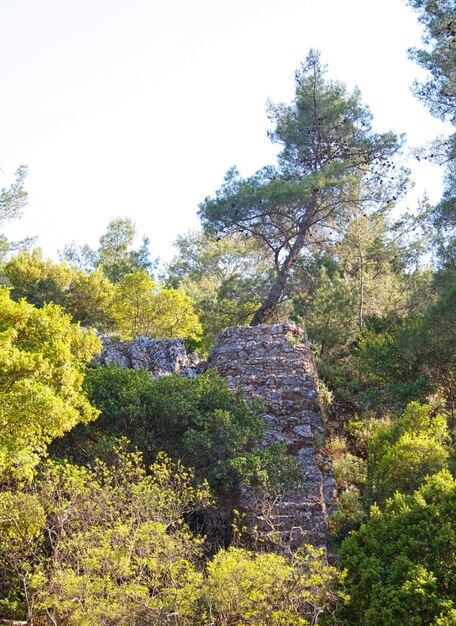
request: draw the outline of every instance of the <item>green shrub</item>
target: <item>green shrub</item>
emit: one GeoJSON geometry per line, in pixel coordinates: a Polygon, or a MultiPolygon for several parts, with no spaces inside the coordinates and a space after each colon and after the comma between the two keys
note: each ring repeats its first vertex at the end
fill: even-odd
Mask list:
{"type": "Polygon", "coordinates": [[[376,506],[372,508],[370,519],[344,540],[340,552],[340,566],[347,569],[347,590],[350,596],[350,603],[339,611],[337,622],[340,626],[396,626],[403,624],[408,626],[453,625],[456,611],[456,531],[454,523],[456,516],[456,482],[447,470],[443,470],[437,474],[426,479],[420,489],[410,496],[397,493],[388,501],[383,512],[376,506]]]}
{"type": "Polygon", "coordinates": [[[229,390],[226,383],[212,370],[192,379],[174,375],[153,379],[146,370],[136,370],[113,366],[89,370],[85,382],[85,387],[90,403],[100,411],[100,417],[92,424],[75,429],[53,449],[56,454],[65,455],[79,462],[86,462],[99,456],[108,459],[116,438],[125,437],[144,454],[146,464],[152,463],[158,451],[165,451],[174,458],[193,468],[198,476],[206,477],[215,489],[229,490],[236,481],[277,490],[283,484],[295,480],[298,473],[297,463],[287,455],[285,448],[278,443],[268,448],[259,447],[264,437],[266,427],[263,419],[264,405],[259,402],[247,403],[237,394],[229,390]]]}
{"type": "Polygon", "coordinates": [[[369,484],[368,486],[371,500],[381,503],[397,491],[410,494],[421,485],[426,476],[431,475],[447,467],[450,453],[449,442],[449,434],[445,418],[439,414],[433,416],[429,406],[411,402],[402,416],[392,421],[385,421],[376,431],[371,438],[368,445],[369,454],[368,461],[369,484]]]}

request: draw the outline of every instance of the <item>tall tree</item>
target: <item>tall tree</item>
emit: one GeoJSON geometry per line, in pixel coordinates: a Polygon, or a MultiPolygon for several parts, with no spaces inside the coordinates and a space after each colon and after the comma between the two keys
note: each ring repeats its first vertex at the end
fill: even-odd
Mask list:
{"type": "Polygon", "coordinates": [[[21,477],[30,475],[52,439],[63,434],[79,422],[95,419],[98,413],[88,402],[82,390],[82,384],[85,366],[96,350],[100,348],[100,343],[93,333],[84,331],[78,326],[71,324],[69,316],[63,314],[58,306],[50,304],[38,309],[22,300],[18,303],[11,300],[7,289],[3,287],[0,291],[0,478],[10,473],[21,477]]]}
{"type": "Polygon", "coordinates": [[[419,20],[424,26],[423,42],[427,48],[410,50],[411,57],[420,65],[430,72],[429,78],[422,83],[415,83],[414,88],[415,93],[425,104],[436,117],[445,121],[456,122],[456,6],[453,0],[408,0],[409,5],[418,12],[419,20]]]}
{"type": "Polygon", "coordinates": [[[404,284],[409,251],[402,239],[403,229],[398,230],[397,226],[388,222],[382,214],[367,216],[355,209],[351,220],[339,228],[341,239],[325,251],[325,256],[316,260],[320,268],[319,275],[315,276],[315,288],[310,298],[306,293],[302,306],[307,316],[311,318],[310,327],[317,332],[317,343],[321,343],[320,353],[324,353],[328,346],[325,340],[327,333],[331,333],[338,327],[344,331],[346,340],[353,341],[357,332],[361,331],[370,317],[381,317],[394,312],[398,313],[404,307],[408,294],[404,284]]]}
{"type": "Polygon", "coordinates": [[[27,193],[24,188],[24,180],[27,173],[27,167],[22,165],[17,169],[14,182],[7,188],[0,189],[0,260],[10,249],[17,249],[29,245],[34,241],[30,238],[23,241],[13,243],[9,241],[5,235],[1,232],[5,224],[20,217],[24,206],[27,200],[27,193]]]}
{"type": "MultiPolygon", "coordinates": [[[[429,78],[422,83],[416,82],[414,86],[415,95],[427,106],[432,114],[443,121],[456,125],[456,6],[454,0],[409,0],[409,4],[418,12],[419,20],[424,26],[423,42],[426,48],[410,50],[410,57],[429,72],[429,78]]],[[[436,240],[440,261],[444,264],[450,264],[454,267],[456,260],[456,196],[455,192],[456,172],[456,132],[448,138],[437,140],[431,151],[425,157],[445,165],[446,169],[444,192],[442,199],[431,212],[431,223],[437,233],[436,240]]]]}
{"type": "Polygon", "coordinates": [[[405,172],[392,173],[395,166],[391,160],[400,147],[400,140],[392,133],[377,134],[372,131],[370,111],[362,104],[358,90],[349,95],[343,84],[327,80],[318,52],[312,50],[296,75],[296,95],[291,105],[270,105],[269,114],[276,127],[270,134],[271,140],[284,146],[276,166],[267,166],[247,179],[242,179],[234,167],[226,174],[224,183],[213,198],[208,197],[200,205],[200,216],[204,227],[224,233],[240,232],[259,240],[273,257],[274,277],[267,296],[253,318],[252,325],[267,322],[283,296],[288,279],[304,247],[313,240],[335,238],[334,227],[349,217],[354,209],[371,212],[395,201],[405,188],[405,172]]]}
{"type": "Polygon", "coordinates": [[[117,328],[125,339],[131,339],[141,336],[151,336],[157,338],[173,338],[180,337],[197,340],[202,331],[194,306],[193,300],[181,290],[169,288],[157,285],[146,272],[136,271],[126,275],[118,286],[113,300],[111,312],[117,328]]]}
{"type": "Polygon", "coordinates": [[[150,259],[149,244],[149,239],[144,235],[141,246],[137,249],[133,248],[134,242],[137,232],[134,224],[130,218],[117,218],[110,221],[104,234],[100,237],[98,250],[93,250],[87,244],[79,247],[73,242],[65,245],[61,257],[71,265],[90,271],[102,265],[106,277],[114,283],[119,283],[127,274],[137,271],[151,271],[155,266],[157,262],[150,259]]]}
{"type": "Polygon", "coordinates": [[[197,351],[210,349],[219,332],[229,326],[249,323],[265,295],[270,264],[268,258],[255,242],[236,233],[222,238],[205,231],[193,231],[178,237],[175,243],[178,253],[167,267],[166,282],[181,289],[195,301],[196,309],[203,328],[203,337],[197,351]]]}
{"type": "Polygon", "coordinates": [[[97,265],[102,265],[106,275],[112,282],[116,283],[120,282],[125,275],[137,270],[149,270],[152,266],[148,250],[149,240],[144,236],[141,247],[137,250],[132,249],[136,233],[136,229],[133,223],[130,219],[116,218],[109,223],[105,234],[100,237],[100,246],[98,252],[98,260],[97,265]]]}

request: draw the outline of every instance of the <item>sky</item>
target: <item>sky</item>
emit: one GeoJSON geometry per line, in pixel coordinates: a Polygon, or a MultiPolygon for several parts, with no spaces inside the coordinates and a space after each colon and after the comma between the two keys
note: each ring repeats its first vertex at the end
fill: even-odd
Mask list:
{"type": "MultiPolygon", "coordinates": [[[[358,86],[373,115],[375,130],[407,133],[409,148],[427,142],[445,129],[409,91],[414,80],[426,76],[407,56],[407,49],[421,44],[421,26],[404,0],[145,0],[0,0],[0,187],[8,186],[18,165],[24,163],[30,171],[25,182],[29,197],[22,219],[6,229],[12,239],[36,236],[45,256],[57,259],[58,251],[71,241],[95,247],[111,218],[131,217],[140,235],[149,236],[151,255],[169,261],[176,236],[198,226],[197,205],[221,185],[226,170],[235,164],[245,177],[274,160],[278,148],[268,140],[267,101],[291,102],[294,92],[294,73],[312,47],[320,50],[331,77],[345,82],[350,89],[358,86]]],[[[425,190],[435,202],[441,193],[440,171],[436,166],[410,159],[417,188],[407,201],[411,210],[425,190]]]]}

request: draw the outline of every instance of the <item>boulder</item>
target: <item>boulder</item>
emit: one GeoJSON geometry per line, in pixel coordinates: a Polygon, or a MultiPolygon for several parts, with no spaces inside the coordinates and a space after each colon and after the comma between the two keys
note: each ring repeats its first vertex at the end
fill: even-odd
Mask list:
{"type": "Polygon", "coordinates": [[[195,376],[204,368],[204,364],[195,353],[187,354],[182,339],[155,339],[147,337],[139,337],[131,341],[123,341],[115,343],[103,341],[103,348],[96,360],[103,365],[116,365],[128,368],[149,370],[154,377],[177,373],[184,376],[195,376]]]}

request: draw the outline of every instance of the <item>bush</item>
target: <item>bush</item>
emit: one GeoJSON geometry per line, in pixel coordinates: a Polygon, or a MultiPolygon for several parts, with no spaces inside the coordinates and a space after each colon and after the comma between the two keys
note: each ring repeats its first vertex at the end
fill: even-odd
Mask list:
{"type": "Polygon", "coordinates": [[[147,475],[140,454],[127,454],[120,448],[115,448],[115,465],[109,466],[99,461],[91,470],[66,463],[46,462],[34,481],[26,486],[26,493],[11,491],[0,493],[1,518],[0,523],[0,560],[3,588],[9,591],[1,609],[5,617],[27,617],[28,623],[81,626],[100,624],[122,624],[129,626],[140,624],[169,625],[169,615],[179,613],[179,624],[190,626],[195,623],[202,576],[197,570],[196,563],[201,554],[201,540],[191,534],[184,519],[191,512],[207,506],[210,502],[207,484],[195,488],[192,474],[162,454],[147,475]]]}
{"type": "Polygon", "coordinates": [[[86,462],[98,456],[109,458],[113,443],[118,437],[125,437],[144,454],[146,464],[152,463],[158,451],[164,450],[173,458],[193,467],[198,476],[207,477],[213,487],[227,491],[238,481],[276,489],[296,478],[297,465],[280,443],[267,448],[256,449],[264,437],[265,425],[262,415],[264,408],[261,402],[248,403],[227,388],[227,384],[212,370],[192,379],[173,375],[153,380],[146,370],[136,370],[113,366],[91,369],[86,376],[85,386],[90,402],[101,412],[97,422],[75,429],[52,449],[55,453],[66,455],[79,462],[86,462]]]}
{"type": "Polygon", "coordinates": [[[446,420],[442,415],[431,416],[431,407],[412,401],[402,416],[392,421],[386,421],[376,430],[368,444],[369,455],[368,459],[369,491],[371,500],[381,503],[397,491],[410,494],[421,485],[425,477],[448,467],[449,453],[449,435],[446,420]]]}
{"type": "Polygon", "coordinates": [[[403,623],[408,626],[453,625],[456,612],[456,530],[453,522],[456,517],[456,482],[447,470],[443,470],[437,474],[426,479],[420,489],[410,496],[397,493],[386,504],[384,513],[376,506],[372,508],[370,519],[357,531],[353,532],[343,542],[340,553],[340,566],[347,569],[347,590],[350,595],[350,601],[347,606],[339,611],[337,624],[351,626],[396,626],[403,623]]]}
{"type": "Polygon", "coordinates": [[[72,324],[69,316],[64,314],[58,306],[50,304],[38,309],[22,300],[18,303],[11,300],[7,289],[3,287],[0,291],[0,478],[13,474],[17,477],[30,477],[41,456],[45,455],[49,444],[54,437],[61,436],[80,422],[87,422],[96,418],[97,412],[89,403],[82,389],[82,385],[86,364],[101,344],[92,332],[85,332],[79,326],[72,324]]]}
{"type": "Polygon", "coordinates": [[[209,564],[206,591],[207,597],[206,601],[212,622],[218,626],[228,626],[236,624],[247,626],[304,626],[308,624],[316,624],[321,613],[326,609],[336,604],[344,596],[336,590],[336,584],[342,577],[333,566],[328,565],[324,551],[310,546],[304,546],[293,555],[287,558],[282,555],[267,553],[255,553],[239,548],[220,550],[209,564]]]}

